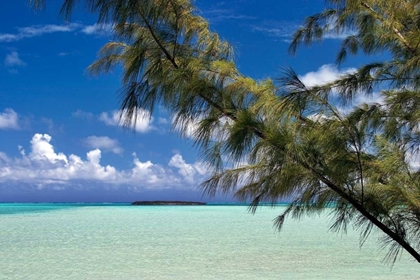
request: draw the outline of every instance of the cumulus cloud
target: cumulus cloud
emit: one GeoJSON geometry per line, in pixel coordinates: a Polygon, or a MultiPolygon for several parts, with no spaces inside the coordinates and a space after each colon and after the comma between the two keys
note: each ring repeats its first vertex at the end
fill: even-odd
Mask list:
{"type": "Polygon", "coordinates": [[[110,137],[104,136],[88,136],[84,141],[84,142],[88,147],[96,149],[96,148],[101,149],[105,151],[109,151],[114,153],[117,154],[122,154],[123,150],[120,146],[118,140],[109,138],[110,137]]]}
{"type": "Polygon", "coordinates": [[[347,69],[340,71],[334,66],[330,64],[326,64],[326,65],[321,66],[317,71],[309,72],[304,75],[299,77],[304,84],[309,87],[318,85],[322,85],[331,82],[338,79],[344,75],[347,74],[352,73],[356,71],[356,69],[352,68],[347,69]]]}
{"type": "MultiPolygon", "coordinates": [[[[145,133],[155,128],[152,125],[153,119],[148,111],[140,108],[137,111],[136,115],[133,115],[130,121],[132,128],[136,131],[141,133],[145,133]]],[[[110,126],[120,126],[124,124],[124,120],[127,119],[127,111],[115,110],[110,114],[106,112],[100,113],[99,120],[110,126]]]]}
{"type": "Polygon", "coordinates": [[[169,165],[178,169],[178,173],[189,183],[193,183],[197,174],[201,175],[205,175],[206,171],[203,164],[198,162],[194,164],[190,164],[186,163],[182,156],[179,154],[177,154],[173,156],[169,162],[169,165]]]}
{"type": "MultiPolygon", "coordinates": [[[[342,77],[347,74],[354,73],[357,69],[353,68],[344,69],[340,71],[333,65],[328,64],[321,66],[317,71],[309,72],[299,77],[304,84],[309,87],[323,85],[334,81],[342,77]]],[[[336,104],[337,109],[339,113],[345,115],[352,111],[354,108],[359,106],[363,104],[370,104],[377,103],[381,104],[384,103],[383,96],[380,92],[375,92],[370,94],[366,94],[360,93],[356,95],[353,100],[347,104],[336,104]]],[[[320,121],[329,118],[321,114],[315,114],[310,116],[312,119],[320,121]]],[[[332,91],[332,95],[336,97],[336,92],[332,91]]],[[[334,103],[333,98],[330,102],[334,103]]]]}
{"type": "MultiPolygon", "coordinates": [[[[334,65],[327,64],[320,67],[317,71],[309,72],[299,77],[304,84],[309,87],[325,84],[336,80],[347,74],[353,73],[357,70],[354,68],[350,68],[339,71],[334,65]]],[[[353,99],[348,103],[343,105],[341,104],[337,104],[337,109],[341,114],[345,115],[352,111],[356,107],[360,106],[363,104],[371,104],[376,103],[383,104],[384,100],[381,92],[376,92],[368,94],[363,94],[365,93],[361,92],[355,95],[353,99]]],[[[325,116],[317,114],[312,116],[310,116],[316,119],[320,118],[325,120],[325,116]]],[[[333,96],[336,96],[336,92],[332,91],[333,96]]],[[[334,100],[329,100],[333,102],[334,104],[334,100]]]]}
{"type": "Polygon", "coordinates": [[[131,168],[122,171],[111,165],[101,164],[102,152],[99,148],[89,151],[84,158],[74,154],[66,155],[60,152],[56,152],[53,145],[51,136],[47,134],[35,134],[30,141],[30,152],[26,153],[23,147],[19,147],[21,157],[15,158],[8,157],[4,152],[0,152],[0,182],[14,182],[20,185],[28,185],[40,188],[48,187],[65,189],[74,185],[88,185],[90,181],[100,183],[106,188],[112,188],[125,187],[133,191],[152,189],[156,190],[163,189],[189,189],[194,188],[202,181],[205,170],[200,163],[186,163],[180,154],[174,155],[167,165],[155,164],[149,160],[141,161],[134,152],[131,168]]]}
{"type": "Polygon", "coordinates": [[[30,142],[31,144],[31,151],[28,156],[28,160],[33,163],[37,166],[47,170],[55,169],[57,167],[61,168],[69,163],[67,157],[62,153],[55,153],[53,146],[50,144],[51,138],[49,135],[45,134],[44,135],[40,134],[35,134],[30,142]]]}
{"type": "Polygon", "coordinates": [[[13,109],[7,108],[8,109],[4,109],[3,113],[0,113],[0,129],[19,129],[18,119],[18,115],[13,109]]]}
{"type": "Polygon", "coordinates": [[[26,64],[19,56],[19,54],[15,51],[10,52],[12,53],[7,54],[4,61],[4,65],[7,67],[25,66],[26,64]]]}

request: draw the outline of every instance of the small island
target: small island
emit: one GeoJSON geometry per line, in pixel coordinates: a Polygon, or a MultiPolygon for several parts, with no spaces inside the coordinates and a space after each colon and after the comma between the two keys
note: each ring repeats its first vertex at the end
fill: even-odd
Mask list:
{"type": "Polygon", "coordinates": [[[131,205],[141,205],[145,206],[148,205],[169,205],[167,206],[178,205],[182,206],[189,205],[206,205],[206,203],[204,202],[200,202],[182,201],[134,201],[136,202],[132,202],[131,205]]]}

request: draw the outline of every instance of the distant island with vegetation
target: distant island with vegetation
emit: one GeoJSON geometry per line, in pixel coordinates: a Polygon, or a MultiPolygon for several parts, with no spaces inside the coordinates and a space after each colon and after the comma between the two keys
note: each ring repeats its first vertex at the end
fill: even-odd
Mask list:
{"type": "Polygon", "coordinates": [[[206,203],[204,202],[200,202],[182,201],[135,201],[130,204],[132,205],[206,205],[206,203]]]}

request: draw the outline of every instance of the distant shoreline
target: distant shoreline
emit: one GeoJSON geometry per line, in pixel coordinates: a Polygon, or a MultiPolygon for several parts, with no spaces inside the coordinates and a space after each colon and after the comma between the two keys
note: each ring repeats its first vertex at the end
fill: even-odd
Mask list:
{"type": "MultiPolygon", "coordinates": [[[[0,201],[0,206],[9,204],[24,205],[45,205],[78,206],[131,206],[138,202],[145,202],[143,201],[137,201],[133,202],[121,201],[112,202],[108,201],[101,201],[97,202],[93,201],[87,201],[83,202],[77,201],[0,201]]],[[[190,203],[197,203],[192,205],[221,206],[244,206],[249,207],[251,202],[192,202],[190,203]]],[[[274,204],[266,202],[261,202],[258,206],[267,206],[271,207],[280,206],[286,206],[290,205],[290,202],[279,202],[274,204]]],[[[173,202],[169,201],[162,200],[163,204],[154,204],[157,205],[164,205],[168,202],[173,202]]],[[[175,201],[174,202],[188,203],[191,201],[175,201]]],[[[334,204],[329,207],[324,208],[334,208],[334,204]]],[[[144,201],[147,202],[156,202],[154,201],[144,201]]],[[[177,204],[180,205],[189,205],[187,204],[177,204]]],[[[143,205],[152,205],[151,203],[143,205]]]]}
{"type": "Polygon", "coordinates": [[[130,204],[132,205],[140,206],[155,205],[171,205],[169,206],[176,205],[183,205],[181,206],[190,205],[205,205],[208,203],[202,202],[183,201],[135,201],[130,204]]]}

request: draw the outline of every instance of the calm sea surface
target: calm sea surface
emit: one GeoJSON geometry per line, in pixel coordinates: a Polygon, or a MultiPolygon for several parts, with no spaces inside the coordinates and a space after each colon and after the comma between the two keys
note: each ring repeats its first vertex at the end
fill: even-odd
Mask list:
{"type": "Polygon", "coordinates": [[[280,234],[274,230],[272,221],[284,208],[262,208],[254,215],[248,213],[246,206],[132,206],[121,204],[97,205],[71,204],[0,204],[0,279],[420,279],[420,265],[404,254],[392,268],[382,263],[385,253],[381,251],[374,233],[360,250],[357,233],[350,231],[346,236],[328,231],[328,215],[300,220],[288,220],[280,234]]]}

